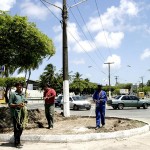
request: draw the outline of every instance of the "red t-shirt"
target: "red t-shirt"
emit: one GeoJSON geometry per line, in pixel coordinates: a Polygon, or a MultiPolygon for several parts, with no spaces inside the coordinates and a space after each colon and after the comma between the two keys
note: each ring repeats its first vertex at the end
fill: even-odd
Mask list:
{"type": "Polygon", "coordinates": [[[45,91],[44,92],[44,97],[46,97],[45,100],[45,104],[54,104],[56,93],[54,89],[50,88],[49,88],[45,91]],[[51,97],[52,96],[54,97],[51,97]],[[49,98],[50,97],[52,98],[49,98]]]}

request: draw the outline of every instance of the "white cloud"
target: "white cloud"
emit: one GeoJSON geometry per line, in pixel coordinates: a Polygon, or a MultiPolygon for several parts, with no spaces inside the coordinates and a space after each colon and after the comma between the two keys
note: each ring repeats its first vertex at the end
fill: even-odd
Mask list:
{"type": "Polygon", "coordinates": [[[102,13],[101,18],[98,17],[94,17],[90,18],[90,19],[86,26],[92,32],[96,32],[103,29],[103,26],[105,30],[112,31],[120,30],[122,25],[126,24],[125,19],[127,17],[133,17],[137,15],[139,11],[138,7],[136,3],[130,0],[121,0],[120,3],[121,4],[117,7],[113,6],[107,9],[107,10],[103,15],[102,13]],[[99,23],[103,22],[102,23],[102,24],[99,23]],[[100,20],[101,19],[101,22],[100,20]]]}
{"type": "Polygon", "coordinates": [[[76,43],[76,40],[79,41],[81,40],[80,36],[80,32],[79,34],[78,29],[75,23],[73,23],[69,22],[68,25],[67,30],[68,28],[68,34],[67,32],[68,36],[68,41],[71,43],[76,43]]]}
{"type": "Polygon", "coordinates": [[[27,0],[28,1],[24,1],[26,2],[22,3],[20,7],[21,7],[21,14],[26,15],[29,17],[33,17],[34,18],[43,20],[46,19],[47,15],[48,17],[48,11],[46,7],[42,6],[43,5],[39,3],[35,3],[27,0]]]}
{"type": "Polygon", "coordinates": [[[79,59],[81,60],[74,60],[70,62],[74,64],[76,65],[83,64],[85,64],[85,63],[84,59],[79,59]]]}
{"type": "Polygon", "coordinates": [[[136,3],[132,1],[128,0],[121,0],[120,3],[120,10],[124,13],[130,16],[135,16],[138,14],[138,10],[139,11],[136,3]]]}
{"type": "MultiPolygon", "coordinates": [[[[69,50],[74,51],[78,53],[85,52],[85,51],[88,52],[95,50],[94,49],[92,46],[94,45],[93,42],[85,40],[83,40],[82,41],[81,36],[75,23],[73,23],[69,22],[68,25],[67,31],[68,30],[67,34],[68,38],[68,42],[69,50]]],[[[61,30],[60,26],[55,26],[55,28],[53,28],[54,32],[58,35],[55,36],[55,40],[58,42],[62,42],[62,28],[61,30]]]]}
{"type": "Polygon", "coordinates": [[[86,41],[79,41],[74,44],[74,46],[71,46],[73,51],[77,52],[78,53],[89,52],[94,50],[91,45],[93,44],[89,41],[85,40],[86,41]],[[91,43],[91,44],[90,45],[90,43],[91,43]]]}
{"type": "Polygon", "coordinates": [[[124,37],[124,33],[122,32],[115,32],[117,33],[113,32],[109,33],[110,32],[100,32],[96,35],[95,40],[98,46],[100,47],[104,47],[109,48],[107,47],[112,48],[118,48],[120,45],[124,37]]]}
{"type": "MultiPolygon", "coordinates": [[[[113,54],[113,55],[108,57],[105,62],[108,63],[108,62],[112,62],[114,64],[111,64],[111,68],[114,69],[119,69],[121,66],[121,60],[120,56],[113,54]]],[[[108,65],[107,64],[103,64],[103,68],[108,68],[108,65]]]]}
{"type": "MultiPolygon", "coordinates": [[[[50,13],[51,12],[47,9],[49,8],[56,16],[60,15],[61,10],[59,9],[55,9],[57,8],[51,5],[48,5],[46,2],[45,5],[47,5],[48,8],[45,7],[40,1],[34,0],[25,0],[25,2],[21,4],[21,13],[24,15],[28,15],[26,16],[41,20],[45,20],[46,18],[50,13]]],[[[54,5],[58,5],[56,6],[60,7],[63,5],[59,2],[55,2],[54,5]]]]}
{"type": "Polygon", "coordinates": [[[16,2],[16,0],[0,0],[0,10],[7,11],[9,11],[13,6],[16,2]]]}
{"type": "Polygon", "coordinates": [[[150,49],[147,48],[147,50],[146,48],[141,56],[142,61],[143,60],[147,58],[150,58],[150,49]]]}

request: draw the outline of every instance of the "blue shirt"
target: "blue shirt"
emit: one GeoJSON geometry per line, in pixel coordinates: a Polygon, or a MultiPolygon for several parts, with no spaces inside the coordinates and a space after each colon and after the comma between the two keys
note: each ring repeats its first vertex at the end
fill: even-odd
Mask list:
{"type": "Polygon", "coordinates": [[[96,91],[93,95],[93,100],[97,100],[96,105],[105,105],[105,104],[107,100],[107,95],[105,91],[101,90],[100,92],[98,91],[96,91]]]}

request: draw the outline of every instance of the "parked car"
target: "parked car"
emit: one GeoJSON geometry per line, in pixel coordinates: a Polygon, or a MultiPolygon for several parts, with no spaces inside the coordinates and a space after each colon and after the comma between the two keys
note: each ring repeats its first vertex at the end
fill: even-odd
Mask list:
{"type": "Polygon", "coordinates": [[[114,107],[112,108],[114,109],[118,109],[116,108],[121,109],[123,109],[125,107],[137,107],[137,109],[140,109],[140,107],[143,107],[143,109],[147,109],[150,103],[150,101],[148,100],[139,99],[138,97],[131,95],[120,95],[116,96],[116,97],[112,99],[107,101],[107,105],[110,106],[114,107]]]}
{"type": "Polygon", "coordinates": [[[60,105],[63,100],[63,96],[62,95],[58,95],[60,96],[56,97],[55,102],[55,107],[60,107],[60,105]]]}
{"type": "MultiPolygon", "coordinates": [[[[79,110],[79,109],[83,109],[90,110],[91,108],[91,103],[82,97],[82,96],[77,95],[75,96],[70,96],[69,99],[70,105],[70,109],[79,110]]],[[[61,109],[63,109],[63,100],[60,105],[61,109]]]]}

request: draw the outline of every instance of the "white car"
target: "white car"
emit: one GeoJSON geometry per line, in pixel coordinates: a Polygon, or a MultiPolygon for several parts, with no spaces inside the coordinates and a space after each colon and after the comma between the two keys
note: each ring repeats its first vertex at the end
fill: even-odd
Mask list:
{"type": "MultiPolygon", "coordinates": [[[[72,109],[76,110],[83,109],[90,110],[91,108],[91,103],[82,97],[82,96],[77,95],[75,96],[70,96],[69,99],[70,109],[72,109]]],[[[60,105],[61,109],[63,109],[63,103],[62,101],[60,105]]]]}

